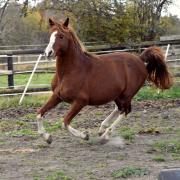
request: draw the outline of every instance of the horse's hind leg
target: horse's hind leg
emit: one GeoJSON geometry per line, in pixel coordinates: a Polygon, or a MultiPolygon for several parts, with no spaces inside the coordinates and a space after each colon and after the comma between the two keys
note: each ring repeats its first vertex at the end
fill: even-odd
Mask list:
{"type": "Polygon", "coordinates": [[[39,109],[37,113],[38,113],[37,118],[38,129],[38,133],[43,136],[43,137],[49,145],[52,141],[52,138],[50,134],[46,133],[46,132],[43,125],[43,118],[42,118],[45,113],[56,106],[57,104],[61,102],[61,100],[54,94],[53,94],[45,105],[39,109]]]}
{"type": "Polygon", "coordinates": [[[109,124],[110,126],[111,121],[115,120],[115,118],[116,120],[119,114],[119,110],[117,106],[116,106],[112,113],[102,122],[98,132],[99,136],[101,136],[105,131],[107,127],[108,129],[109,124]]]}
{"type": "Polygon", "coordinates": [[[119,115],[117,119],[113,122],[111,126],[106,129],[104,133],[101,137],[102,140],[108,140],[110,135],[111,135],[117,126],[120,122],[124,115],[124,114],[127,115],[131,110],[131,102],[129,98],[124,98],[126,97],[120,98],[120,97],[116,99],[115,102],[118,108],[118,111],[119,115]]]}
{"type": "Polygon", "coordinates": [[[104,133],[101,137],[102,140],[109,140],[110,135],[112,134],[117,126],[120,122],[124,115],[125,114],[120,114],[116,120],[111,124],[111,126],[106,129],[104,133]]]}

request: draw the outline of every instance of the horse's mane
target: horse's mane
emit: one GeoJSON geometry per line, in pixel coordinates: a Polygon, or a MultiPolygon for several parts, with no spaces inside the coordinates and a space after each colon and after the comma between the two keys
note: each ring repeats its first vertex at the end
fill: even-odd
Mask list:
{"type": "Polygon", "coordinates": [[[87,51],[85,47],[78,37],[75,32],[72,28],[69,28],[69,33],[71,34],[73,41],[75,44],[82,52],[86,52],[87,51]]]}
{"type": "Polygon", "coordinates": [[[97,56],[87,51],[84,45],[80,40],[75,32],[72,27],[68,27],[68,30],[66,30],[66,29],[61,26],[63,25],[58,24],[58,28],[62,31],[66,33],[68,31],[70,34],[72,38],[74,43],[77,48],[78,49],[83,53],[85,53],[83,54],[89,57],[96,57],[97,59],[97,56]]]}

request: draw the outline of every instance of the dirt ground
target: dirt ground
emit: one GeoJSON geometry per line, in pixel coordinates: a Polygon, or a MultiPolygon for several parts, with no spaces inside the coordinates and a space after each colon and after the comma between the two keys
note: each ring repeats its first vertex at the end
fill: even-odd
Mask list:
{"type": "MultiPolygon", "coordinates": [[[[64,130],[60,130],[52,131],[53,139],[52,145],[47,145],[42,138],[36,135],[34,136],[23,134],[11,135],[6,132],[10,132],[16,128],[17,132],[20,126],[15,127],[14,121],[25,122],[32,126],[28,126],[33,130],[37,129],[35,119],[33,115],[37,110],[34,108],[21,108],[4,110],[0,110],[0,122],[7,122],[5,127],[0,127],[0,180],[10,180],[8,179],[19,180],[34,179],[38,180],[49,179],[64,179],[87,180],[91,179],[102,180],[108,180],[115,179],[114,172],[125,167],[132,167],[148,168],[148,175],[138,177],[133,175],[125,179],[134,180],[155,180],[159,172],[165,168],[180,167],[180,158],[173,158],[172,154],[168,152],[162,152],[153,148],[153,142],[180,138],[179,130],[180,128],[180,98],[173,100],[164,100],[132,102],[132,112],[125,118],[124,118],[109,142],[103,144],[99,142],[97,133],[100,123],[111,113],[114,108],[114,104],[110,103],[103,106],[91,107],[85,107],[72,122],[72,126],[82,131],[87,130],[90,135],[90,141],[84,141],[74,137],[64,130]],[[135,134],[132,139],[125,139],[123,148],[120,143],[120,133],[122,127],[133,130],[135,134]],[[162,162],[154,160],[154,157],[163,156],[162,162]],[[10,126],[7,125],[9,121],[10,126]]],[[[67,111],[69,105],[60,105],[46,115],[45,119],[51,123],[55,123],[58,118],[62,118],[67,111]]],[[[125,178],[116,178],[120,180],[125,178]]]]}

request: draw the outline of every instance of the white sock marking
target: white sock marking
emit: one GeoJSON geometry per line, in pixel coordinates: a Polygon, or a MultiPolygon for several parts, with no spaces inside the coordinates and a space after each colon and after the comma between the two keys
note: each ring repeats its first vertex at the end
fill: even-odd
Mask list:
{"type": "Polygon", "coordinates": [[[105,133],[100,137],[103,139],[109,139],[109,137],[113,132],[123,117],[125,115],[121,114],[120,114],[116,120],[114,121],[110,127],[106,129],[105,133]]]}
{"type": "Polygon", "coordinates": [[[83,139],[85,139],[87,135],[84,133],[76,129],[75,129],[69,125],[68,124],[67,129],[72,135],[73,135],[77,137],[79,137],[83,139]]]}
{"type": "Polygon", "coordinates": [[[120,113],[117,107],[115,107],[114,111],[102,122],[99,130],[98,133],[103,133],[107,127],[108,127],[110,122],[111,122],[115,117],[116,119],[119,114],[120,113]]]}
{"type": "Polygon", "coordinates": [[[46,133],[46,131],[43,125],[43,122],[41,114],[38,114],[37,117],[38,131],[39,134],[43,136],[43,137],[46,141],[49,140],[50,136],[50,134],[48,133],[46,133]]]}
{"type": "Polygon", "coordinates": [[[39,115],[37,115],[37,119],[38,129],[38,133],[40,134],[44,134],[46,132],[43,125],[42,117],[39,113],[39,115]]]}

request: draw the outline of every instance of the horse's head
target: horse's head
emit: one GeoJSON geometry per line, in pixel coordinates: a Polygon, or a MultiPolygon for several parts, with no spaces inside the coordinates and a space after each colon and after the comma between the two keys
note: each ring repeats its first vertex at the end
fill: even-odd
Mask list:
{"type": "Polygon", "coordinates": [[[45,50],[45,54],[48,58],[51,54],[52,53],[54,53],[55,56],[57,56],[61,54],[66,52],[69,46],[69,42],[71,37],[69,35],[69,30],[68,26],[69,22],[69,18],[67,18],[64,22],[60,23],[57,22],[50,18],[49,20],[50,30],[50,40],[48,45],[45,50]]]}

